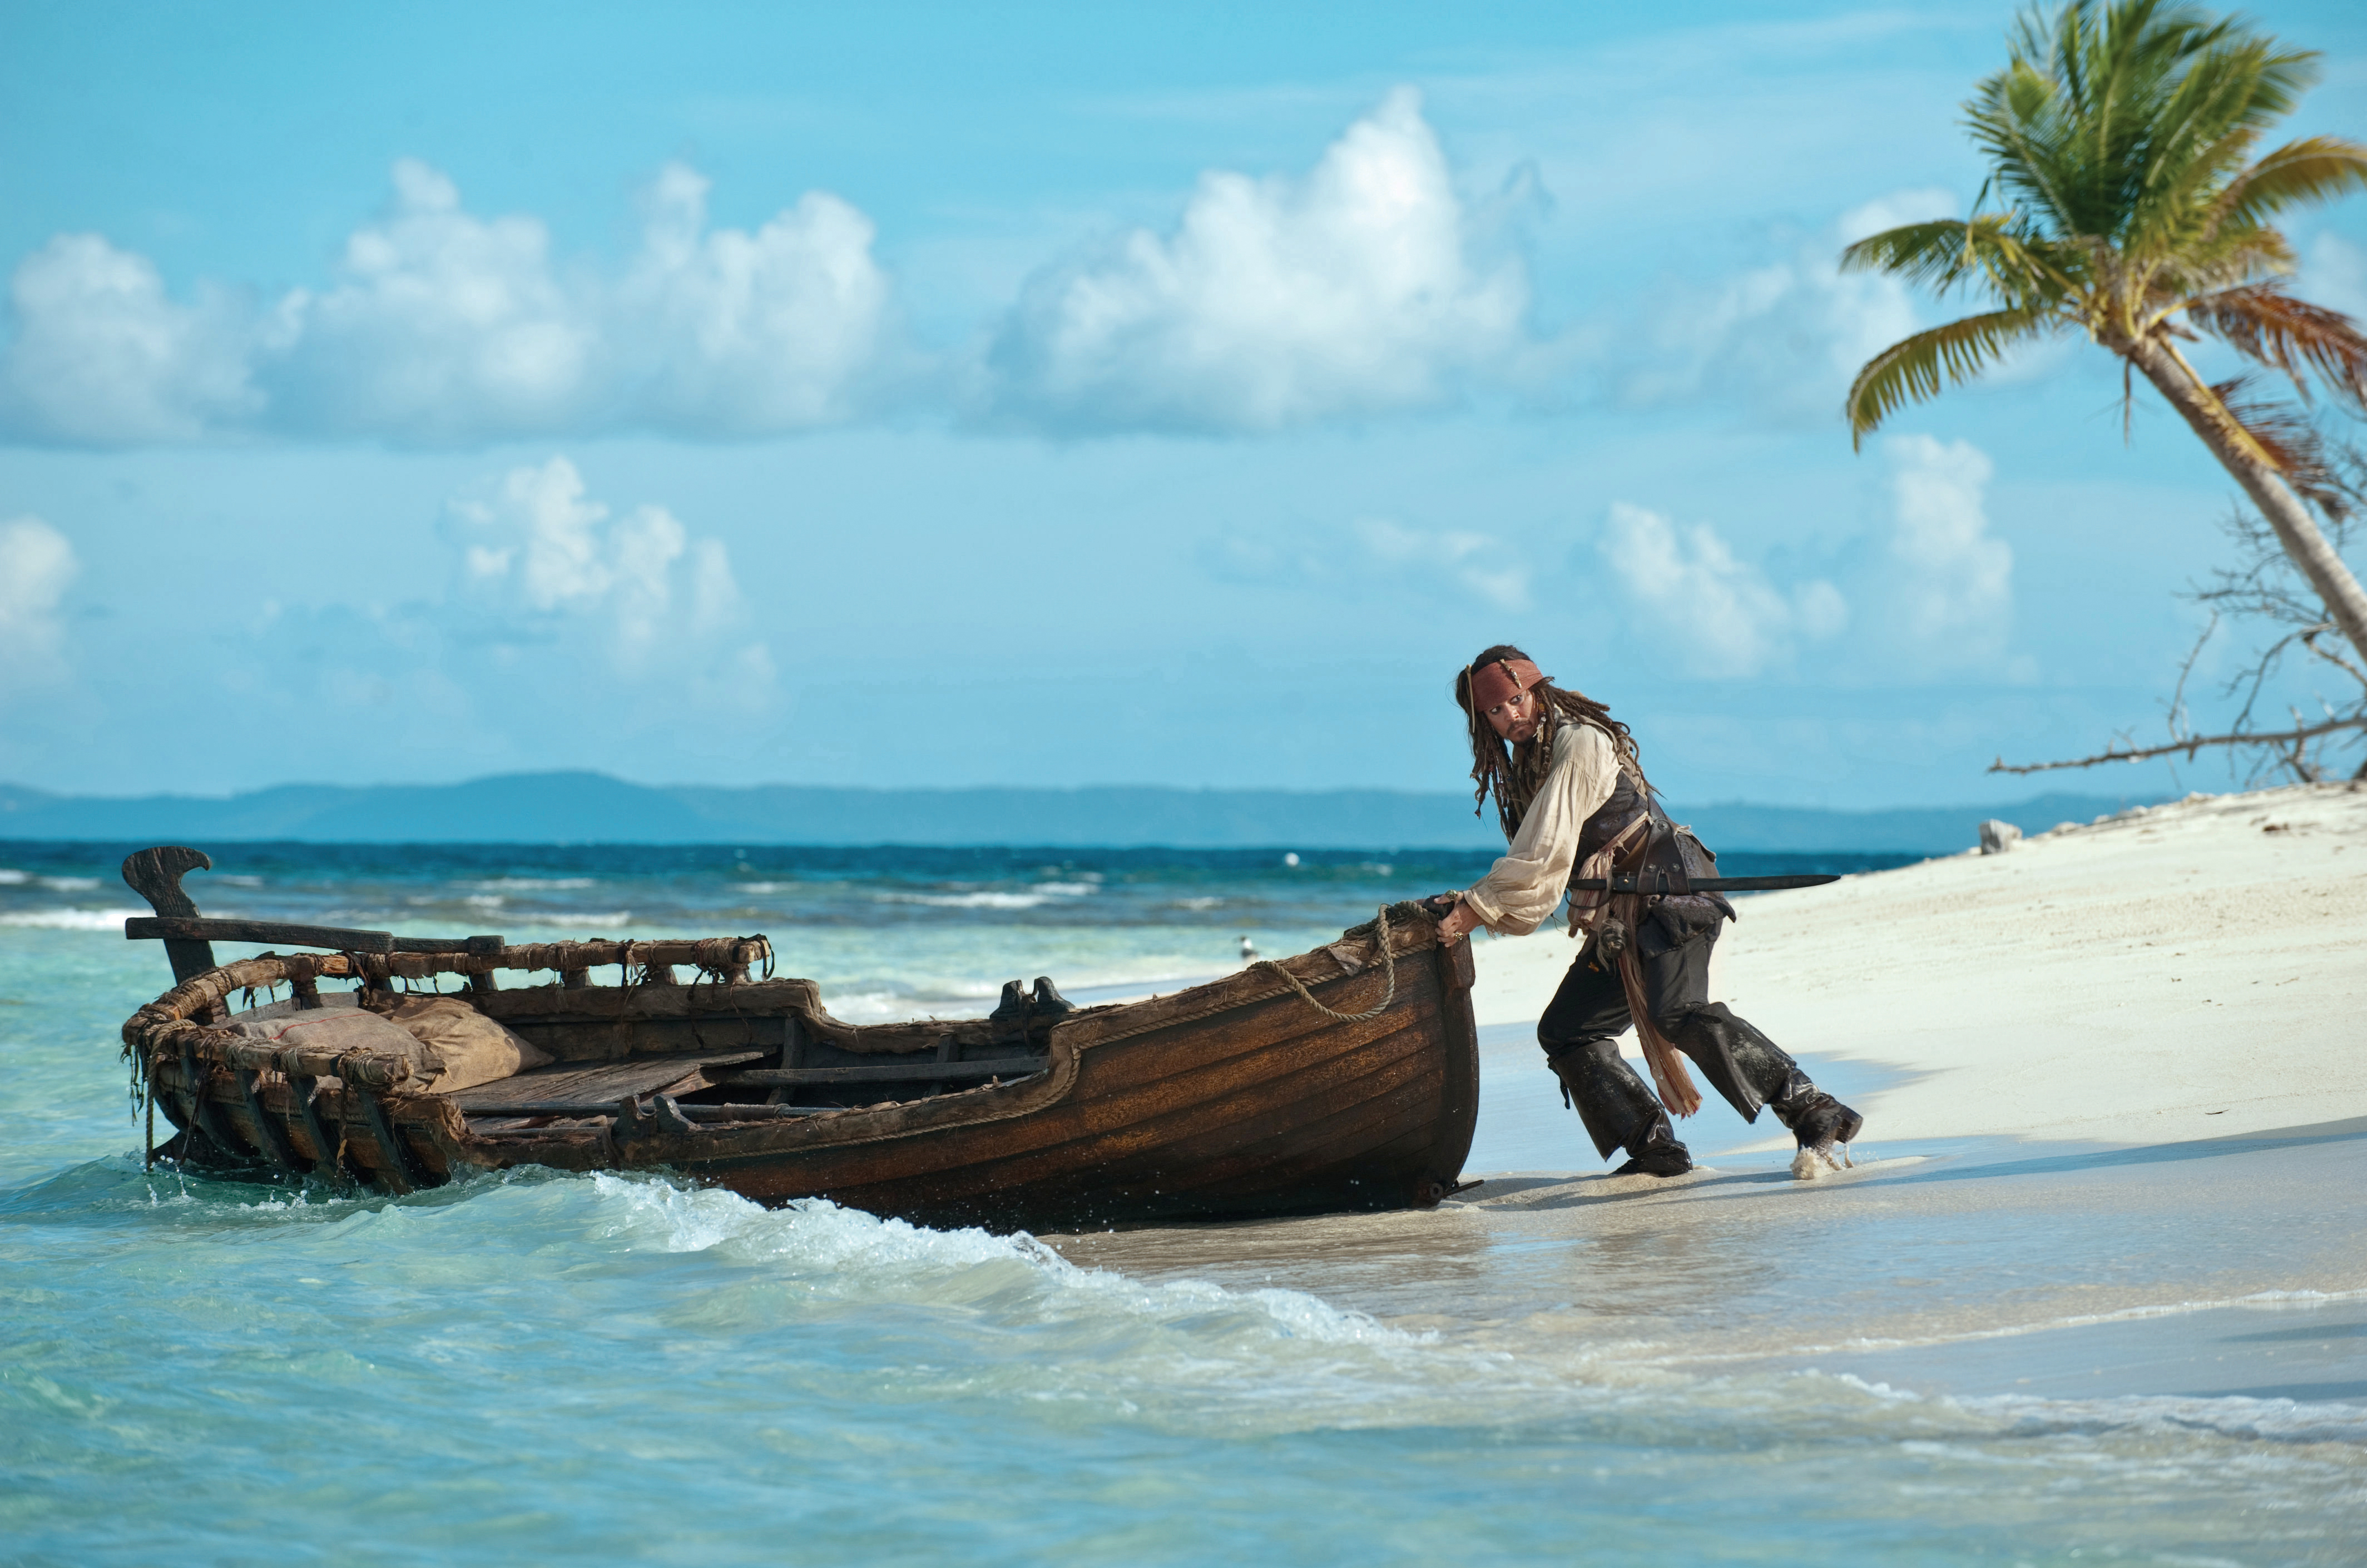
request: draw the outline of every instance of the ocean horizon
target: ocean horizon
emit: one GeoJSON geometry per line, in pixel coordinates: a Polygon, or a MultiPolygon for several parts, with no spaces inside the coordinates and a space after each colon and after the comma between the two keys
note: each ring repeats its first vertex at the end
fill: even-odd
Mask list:
{"type": "MultiPolygon", "coordinates": [[[[1469,791],[1297,790],[1085,784],[1068,788],[646,785],[592,772],[500,774],[452,784],[356,786],[295,784],[223,795],[74,795],[0,784],[0,840],[366,843],[649,844],[1356,850],[1479,850],[1502,844],[1492,810],[1475,815],[1469,791]]],[[[2154,796],[2047,792],[2017,801],[1855,809],[1673,799],[1665,804],[1717,851],[1943,853],[1972,846],[1979,820],[1997,817],[2031,833],[2154,802],[2154,796]]]]}

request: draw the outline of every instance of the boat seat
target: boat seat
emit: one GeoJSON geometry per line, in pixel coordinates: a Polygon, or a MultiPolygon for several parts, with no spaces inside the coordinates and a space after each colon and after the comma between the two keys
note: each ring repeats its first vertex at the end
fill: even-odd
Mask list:
{"type": "Polygon", "coordinates": [[[670,1089],[684,1093],[708,1087],[707,1072],[747,1064],[775,1055],[762,1050],[629,1058],[594,1063],[571,1062],[534,1068],[452,1094],[449,1098],[465,1114],[501,1114],[514,1107],[544,1102],[603,1103],[670,1089]]]}

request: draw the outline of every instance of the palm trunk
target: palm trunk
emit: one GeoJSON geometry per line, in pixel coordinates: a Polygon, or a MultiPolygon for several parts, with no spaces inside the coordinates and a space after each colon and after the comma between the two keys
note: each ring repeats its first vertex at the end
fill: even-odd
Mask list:
{"type": "Polygon", "coordinates": [[[2337,626],[2362,658],[2367,658],[2367,592],[2327,539],[2305,506],[2273,468],[2241,444],[2226,415],[2183,361],[2158,341],[2140,340],[2123,350],[2230,472],[2271,525],[2283,549],[2306,578],[2337,626]]]}

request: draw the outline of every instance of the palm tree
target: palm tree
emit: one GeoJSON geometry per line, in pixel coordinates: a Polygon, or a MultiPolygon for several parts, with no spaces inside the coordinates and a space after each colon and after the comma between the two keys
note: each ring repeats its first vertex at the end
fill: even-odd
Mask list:
{"type": "Polygon", "coordinates": [[[1971,218],[1895,227],[1847,248],[1843,268],[1888,272],[1934,288],[1985,295],[1997,308],[1911,336],[1878,354],[1861,369],[1845,404],[1857,444],[1896,409],[1971,378],[2026,341],[2081,331],[2156,388],[2244,488],[2350,642],[2367,657],[2367,593],[2321,532],[2303,497],[2333,513],[2339,508],[2307,423],[2291,404],[2265,406],[2244,397],[2246,378],[2209,384],[2177,346],[2204,334],[2290,380],[2305,401],[2314,378],[2349,403],[2367,409],[2367,339],[2350,317],[2293,297],[2282,280],[2296,267],[2292,246],[2269,220],[2287,209],[2367,187],[2367,144],[2334,137],[2306,137],[2255,157],[2257,143],[2316,78],[2316,53],[2292,51],[2233,20],[2160,0],[2076,0],[2057,11],[2027,11],[2009,36],[2010,65],[1981,83],[1965,108],[1969,129],[1992,166],[1971,218]]]}

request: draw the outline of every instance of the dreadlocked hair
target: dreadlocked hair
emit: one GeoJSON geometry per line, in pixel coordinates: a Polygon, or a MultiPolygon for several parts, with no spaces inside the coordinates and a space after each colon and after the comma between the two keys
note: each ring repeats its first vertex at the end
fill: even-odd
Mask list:
{"type": "Polygon", "coordinates": [[[1562,689],[1542,677],[1530,690],[1540,698],[1540,726],[1531,740],[1512,746],[1497,735],[1484,712],[1475,707],[1471,694],[1471,671],[1501,660],[1527,660],[1529,656],[1512,645],[1495,645],[1484,650],[1455,676],[1453,694],[1465,713],[1474,761],[1470,775],[1475,783],[1475,816],[1479,815],[1492,793],[1501,828],[1509,842],[1516,834],[1522,818],[1549,773],[1553,741],[1562,723],[1573,721],[1595,726],[1611,738],[1619,764],[1643,790],[1650,790],[1630,728],[1614,717],[1606,705],[1574,691],[1562,689]]]}

